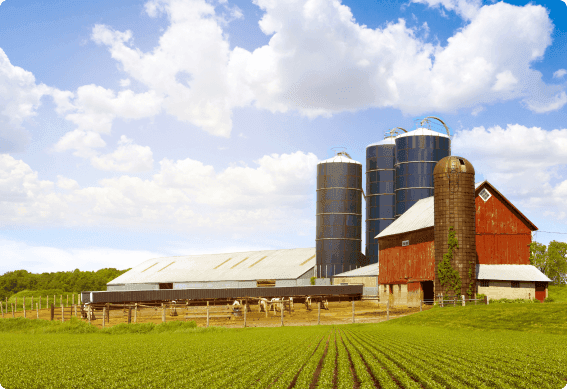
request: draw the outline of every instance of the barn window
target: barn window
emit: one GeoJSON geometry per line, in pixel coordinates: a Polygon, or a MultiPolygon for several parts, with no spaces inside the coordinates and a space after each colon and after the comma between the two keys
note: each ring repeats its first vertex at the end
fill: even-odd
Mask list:
{"type": "Polygon", "coordinates": [[[402,246],[408,246],[409,244],[409,240],[404,240],[406,241],[402,241],[402,246]]]}
{"type": "Polygon", "coordinates": [[[491,196],[490,192],[485,188],[479,193],[479,196],[486,202],[491,196]]]}
{"type": "Polygon", "coordinates": [[[483,287],[489,287],[489,281],[487,280],[481,280],[480,282],[480,286],[483,287]]]}
{"type": "Polygon", "coordinates": [[[511,283],[511,287],[514,288],[520,288],[520,282],[518,281],[512,281],[511,283]]]}

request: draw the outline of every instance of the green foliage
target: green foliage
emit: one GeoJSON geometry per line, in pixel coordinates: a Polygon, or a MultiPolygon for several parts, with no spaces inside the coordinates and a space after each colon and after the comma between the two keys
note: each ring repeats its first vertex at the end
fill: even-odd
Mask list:
{"type": "Polygon", "coordinates": [[[315,277],[311,277],[310,280],[310,284],[312,285],[316,285],[316,278],[318,277],[313,276],[315,277]]]}
{"type": "Polygon", "coordinates": [[[40,290],[44,294],[55,294],[78,293],[82,291],[99,291],[106,290],[106,284],[130,269],[120,270],[112,268],[106,268],[95,271],[81,271],[77,269],[67,272],[45,273],[37,274],[29,272],[25,270],[18,270],[5,273],[0,276],[0,299],[2,300],[19,292],[25,291],[29,291],[29,296],[37,295],[40,290]]]}
{"type": "Polygon", "coordinates": [[[555,302],[555,301],[552,297],[548,297],[544,299],[544,302],[555,302]]]}
{"type": "Polygon", "coordinates": [[[551,241],[547,247],[543,244],[536,242],[531,242],[530,246],[530,264],[536,267],[553,281],[553,284],[558,285],[567,285],[567,243],[554,241],[551,241]]]}
{"type": "Polygon", "coordinates": [[[443,259],[439,265],[438,270],[438,275],[441,286],[446,286],[447,293],[448,292],[452,291],[455,296],[460,296],[461,288],[461,280],[457,271],[452,266],[453,253],[456,248],[458,248],[458,240],[452,226],[450,226],[448,236],[448,251],[443,255],[443,259]]]}
{"type": "Polygon", "coordinates": [[[482,300],[487,296],[484,294],[477,294],[476,298],[480,300],[482,300]]]}
{"type": "Polygon", "coordinates": [[[563,302],[567,303],[567,285],[549,285],[548,288],[548,295],[549,297],[554,299],[555,302],[563,302]]]}
{"type": "Polygon", "coordinates": [[[490,299],[489,304],[493,304],[494,303],[498,304],[503,303],[503,304],[510,303],[535,303],[533,302],[538,301],[540,300],[532,299],[511,299],[503,298],[501,299],[490,299]]]}

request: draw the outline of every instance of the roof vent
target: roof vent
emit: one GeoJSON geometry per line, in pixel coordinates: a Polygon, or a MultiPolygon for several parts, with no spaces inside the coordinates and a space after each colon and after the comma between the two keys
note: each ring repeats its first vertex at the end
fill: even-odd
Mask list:
{"type": "Polygon", "coordinates": [[[479,193],[479,195],[483,200],[485,203],[491,196],[491,195],[489,191],[485,188],[479,193]]]}

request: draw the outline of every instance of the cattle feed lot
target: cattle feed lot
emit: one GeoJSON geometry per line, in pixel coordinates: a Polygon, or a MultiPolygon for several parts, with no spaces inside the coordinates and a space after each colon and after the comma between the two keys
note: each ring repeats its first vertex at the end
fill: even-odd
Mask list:
{"type": "MultiPolygon", "coordinates": [[[[177,308],[178,316],[166,316],[165,324],[112,324],[125,312],[111,309],[110,326],[100,328],[101,316],[90,325],[85,319],[73,318],[65,321],[10,318],[0,319],[0,362],[4,368],[0,372],[0,385],[6,388],[228,388],[563,388],[567,383],[567,302],[550,303],[445,305],[441,307],[427,307],[422,311],[398,317],[390,311],[390,320],[374,323],[324,325],[329,318],[322,315],[321,325],[287,325],[277,328],[229,328],[213,323],[209,328],[179,319],[184,308],[177,308]]],[[[329,311],[322,309],[323,314],[342,315],[346,323],[351,302],[329,302],[329,311]]],[[[285,311],[287,321],[307,313],[304,304],[295,304],[291,316],[285,311]]],[[[379,312],[380,306],[368,301],[358,301],[361,314],[372,309],[379,312]]],[[[253,326],[257,306],[253,306],[247,317],[253,326]]],[[[235,323],[242,324],[243,317],[237,316],[235,323]]],[[[276,317],[269,311],[269,317],[281,318],[281,310],[276,317]]]]}

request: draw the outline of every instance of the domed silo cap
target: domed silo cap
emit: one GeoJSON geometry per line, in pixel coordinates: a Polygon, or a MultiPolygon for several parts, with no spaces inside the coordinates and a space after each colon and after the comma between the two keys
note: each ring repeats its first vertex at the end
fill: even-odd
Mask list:
{"type": "Polygon", "coordinates": [[[462,173],[475,174],[474,168],[472,164],[466,159],[458,156],[447,156],[440,160],[436,165],[433,173],[434,175],[447,173],[454,172],[455,170],[462,173]]]}

